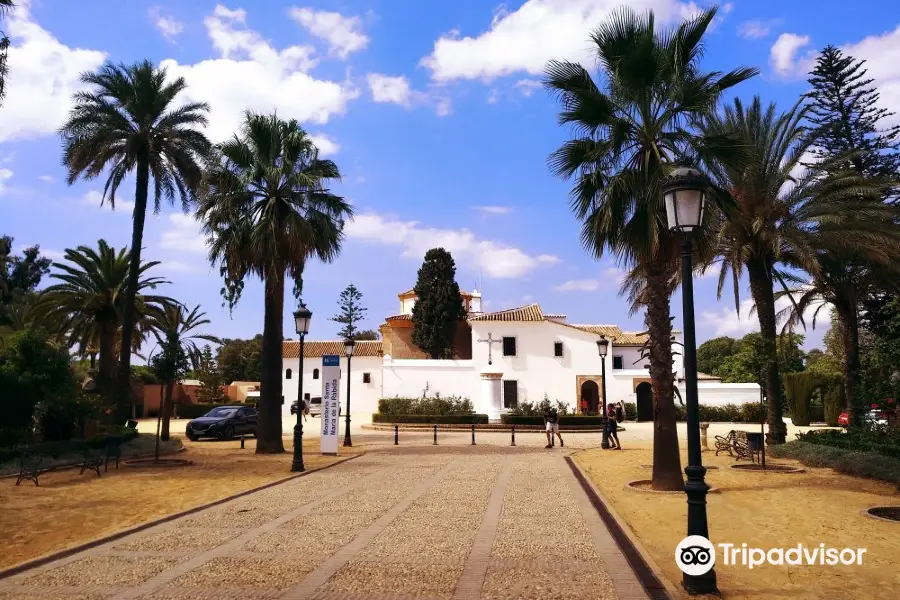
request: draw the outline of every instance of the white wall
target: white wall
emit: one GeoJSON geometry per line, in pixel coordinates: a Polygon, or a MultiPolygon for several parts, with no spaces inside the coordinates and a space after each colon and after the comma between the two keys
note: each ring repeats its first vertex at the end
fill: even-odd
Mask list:
{"type": "Polygon", "coordinates": [[[469,397],[477,407],[479,399],[479,376],[471,360],[429,360],[401,359],[401,360],[384,360],[382,375],[384,384],[382,397],[421,397],[427,385],[429,397],[438,393],[442,396],[458,396],[469,397]]]}
{"type": "MultiPolygon", "coordinates": [[[[377,402],[381,395],[382,372],[381,367],[382,359],[378,357],[354,357],[351,366],[351,413],[377,413],[377,402]],[[370,374],[370,383],[363,383],[364,372],[370,374]]],[[[284,414],[289,414],[290,406],[297,397],[299,382],[297,378],[299,359],[283,359],[282,382],[285,401],[282,409],[284,414]],[[292,369],[292,379],[286,379],[286,369],[292,369]]],[[[313,397],[322,396],[323,391],[322,366],[322,357],[304,359],[303,393],[313,397]],[[314,379],[314,369],[319,370],[319,377],[314,379]]],[[[341,370],[342,380],[340,388],[341,407],[346,407],[346,379],[343,379],[347,366],[347,358],[341,357],[341,370]]]]}
{"type": "MultiPolygon", "coordinates": [[[[476,372],[488,368],[488,344],[474,341],[480,339],[486,339],[490,332],[495,340],[506,336],[514,336],[517,340],[517,357],[503,357],[501,342],[493,345],[492,353],[493,364],[491,368],[502,373],[503,380],[518,380],[518,401],[540,402],[546,394],[551,401],[558,400],[568,404],[574,410],[579,399],[576,383],[576,375],[600,375],[602,367],[596,343],[600,336],[551,322],[490,322],[472,321],[473,356],[476,372]],[[563,343],[563,357],[554,357],[554,342],[563,343]]],[[[607,394],[613,398],[614,390],[610,389],[612,378],[612,357],[614,353],[611,349],[606,358],[607,394]]]]}
{"type": "MultiPolygon", "coordinates": [[[[733,404],[760,403],[760,387],[754,383],[732,383],[706,382],[700,381],[698,385],[698,399],[701,404],[713,406],[719,406],[727,404],[733,404]]],[[[684,400],[685,397],[685,389],[683,383],[678,386],[684,400]]]]}

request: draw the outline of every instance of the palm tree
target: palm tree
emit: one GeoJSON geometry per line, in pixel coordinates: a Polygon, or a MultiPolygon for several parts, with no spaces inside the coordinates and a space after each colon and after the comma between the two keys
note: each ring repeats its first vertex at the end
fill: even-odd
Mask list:
{"type": "Polygon", "coordinates": [[[140,274],[142,238],[151,176],[154,184],[154,212],[159,212],[163,197],[172,205],[177,195],[186,212],[203,177],[199,162],[209,151],[209,141],[196,127],[206,126],[208,106],[204,103],[187,103],[173,108],[175,97],[187,87],[183,78],[167,81],[166,69],[155,69],[151,62],[145,61],[128,66],[107,64],[97,71],[83,74],[81,82],[94,89],[74,94],[74,106],[61,132],[64,148],[63,161],[68,170],[67,182],[71,185],[81,177],[91,181],[109,168],[102,198],[114,207],[117,190],[127,175],[135,170],[136,182],[129,278],[126,286],[118,379],[116,390],[118,407],[127,406],[134,313],[133,309],[140,274]]]}
{"type": "Polygon", "coordinates": [[[653,488],[669,490],[682,489],[682,480],[675,419],[670,310],[670,294],[677,282],[678,241],[668,233],[659,182],[688,149],[702,143],[686,126],[713,109],[723,91],[757,74],[757,69],[740,68],[726,74],[701,72],[699,63],[704,47],[702,39],[717,9],[705,10],[673,31],[657,31],[653,12],[640,15],[628,9],[619,9],[591,35],[604,80],[602,87],[594,82],[587,69],[577,63],[552,61],[545,68],[545,86],[557,95],[562,106],[559,123],[572,126],[575,136],[550,156],[550,168],[559,176],[576,179],[571,194],[571,208],[582,224],[582,242],[597,259],[609,252],[634,272],[640,284],[628,287],[634,301],[646,308],[645,320],[650,337],[649,353],[654,405],[654,439],[653,488]]]}
{"type": "MultiPolygon", "coordinates": [[[[36,301],[34,311],[42,316],[43,323],[52,330],[66,336],[69,346],[78,346],[84,351],[94,346],[99,349],[98,390],[109,400],[116,372],[116,341],[121,338],[128,297],[125,291],[130,272],[128,249],[116,250],[101,239],[96,249],[84,246],[65,250],[65,262],[53,263],[56,271],[49,276],[60,282],[45,288],[36,301]]],[[[139,293],[131,304],[131,310],[137,317],[138,336],[132,332],[132,338],[139,338],[148,319],[157,316],[173,300],[164,296],[139,293]]],[[[137,292],[154,289],[167,281],[159,277],[146,276],[148,271],[160,262],[145,262],[138,269],[137,292]]],[[[117,397],[119,414],[127,414],[131,403],[129,397],[123,402],[117,397]]]]}
{"type": "Polygon", "coordinates": [[[889,216],[891,210],[880,202],[878,185],[853,172],[829,173],[828,165],[815,166],[805,171],[801,160],[813,142],[802,125],[807,109],[798,103],[785,113],[778,113],[773,103],[764,110],[758,97],[747,107],[738,98],[720,114],[710,115],[701,126],[708,135],[727,134],[735,135],[743,151],[737,159],[717,160],[712,154],[706,163],[714,184],[711,193],[727,210],[720,214],[716,250],[721,266],[718,289],[720,295],[730,272],[736,308],[739,304],[740,279],[746,270],[764,344],[766,386],[770,443],[785,442],[786,428],[782,419],[783,401],[777,354],[776,284],[785,289],[790,278],[778,269],[780,265],[795,273],[802,269],[821,282],[829,266],[829,257],[869,256],[882,260],[890,253],[882,245],[891,239],[897,242],[889,216]]]}
{"type": "MultiPolygon", "coordinates": [[[[160,347],[164,347],[168,344],[178,344],[183,350],[185,354],[196,367],[201,351],[196,342],[200,339],[221,345],[221,340],[215,336],[194,332],[197,328],[210,324],[210,320],[206,318],[206,313],[200,311],[199,304],[189,311],[183,304],[170,304],[152,320],[153,333],[160,347]]],[[[169,440],[169,428],[173,405],[172,396],[175,380],[163,382],[166,387],[162,410],[161,440],[169,440]]]]}
{"type": "MultiPolygon", "coordinates": [[[[5,82],[8,73],[7,52],[11,42],[5,32],[0,31],[0,100],[4,99],[6,91],[5,82]]],[[[10,11],[15,5],[12,0],[0,0],[0,18],[7,16],[10,11]]]]}
{"type": "Polygon", "coordinates": [[[226,298],[232,307],[240,296],[243,278],[249,274],[257,275],[265,283],[265,310],[261,360],[261,381],[257,453],[284,452],[281,425],[283,310],[286,272],[297,282],[301,281],[305,263],[314,256],[327,263],[338,255],[342,241],[344,221],[352,216],[352,209],[344,199],[330,192],[326,185],[341,178],[335,162],[321,159],[311,139],[295,120],[285,121],[274,115],[265,116],[247,112],[241,133],[219,146],[211,159],[198,212],[204,231],[209,237],[211,262],[219,265],[225,279],[226,298]]]}

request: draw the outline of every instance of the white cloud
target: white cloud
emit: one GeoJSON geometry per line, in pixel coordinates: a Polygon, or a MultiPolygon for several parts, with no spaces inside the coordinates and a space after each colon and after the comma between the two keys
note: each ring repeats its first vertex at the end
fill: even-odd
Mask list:
{"type": "Polygon", "coordinates": [[[18,7],[9,14],[6,30],[12,42],[8,52],[9,73],[6,82],[8,95],[3,103],[0,121],[0,141],[27,139],[49,134],[55,134],[67,118],[73,92],[82,88],[79,78],[82,72],[93,70],[102,64],[107,55],[102,51],[67,47],[32,20],[27,3],[17,3],[18,7]]]}
{"type": "Polygon", "coordinates": [[[206,239],[201,233],[201,224],[191,215],[180,213],[170,213],[167,218],[168,224],[164,230],[159,244],[162,249],[184,252],[207,253],[206,239]]]}
{"type": "Polygon", "coordinates": [[[745,39],[758,39],[768,36],[773,28],[783,23],[782,19],[771,19],[769,20],[752,20],[746,21],[740,24],[737,29],[738,35],[745,39]]]}
{"type": "Polygon", "coordinates": [[[441,246],[452,253],[458,264],[464,264],[471,268],[480,268],[488,277],[500,279],[520,277],[542,266],[558,263],[560,258],[547,254],[532,256],[517,248],[509,247],[495,241],[479,239],[468,229],[453,230],[428,227],[416,221],[402,221],[370,213],[358,215],[346,225],[345,232],[348,238],[360,241],[402,247],[401,257],[420,260],[428,249],[441,246]]]}
{"type": "Polygon", "coordinates": [[[580,280],[569,280],[562,284],[554,286],[554,290],[563,292],[570,291],[595,291],[601,288],[600,281],[595,279],[582,279],[580,280]]]}
{"type": "Polygon", "coordinates": [[[409,107],[412,93],[406,76],[390,76],[377,73],[368,73],[367,80],[373,101],[380,103],[394,103],[405,107],[409,107]]]}
{"type": "MultiPolygon", "coordinates": [[[[593,65],[594,59],[590,50],[589,32],[615,9],[622,5],[621,0],[528,0],[512,13],[504,9],[496,11],[488,30],[476,36],[460,37],[459,32],[453,31],[443,35],[435,42],[432,52],[419,63],[429,69],[433,80],[443,82],[461,79],[479,79],[487,81],[517,72],[525,72],[535,75],[541,73],[548,59],[570,59],[593,65]]],[[[653,8],[659,23],[666,23],[682,17],[685,10],[697,12],[695,3],[680,3],[675,0],[632,0],[628,5],[638,13],[653,8]]]]}
{"type": "Polygon", "coordinates": [[[46,183],[49,183],[54,181],[54,177],[47,175],[42,175],[38,177],[39,180],[46,183]]]}
{"type": "Polygon", "coordinates": [[[512,208],[507,206],[499,206],[496,205],[492,206],[474,206],[473,209],[480,212],[487,214],[496,215],[504,215],[508,214],[512,212],[512,208]]]}
{"type": "Polygon", "coordinates": [[[13,171],[5,168],[0,168],[0,196],[4,193],[6,189],[6,183],[13,175],[13,171]]]}
{"type": "Polygon", "coordinates": [[[799,51],[810,44],[811,40],[809,36],[790,33],[783,33],[777,39],[770,50],[770,65],[780,75],[785,77],[801,75],[807,73],[815,57],[814,51],[809,51],[802,56],[798,57],[799,51]]]}
{"type": "Polygon", "coordinates": [[[415,104],[432,105],[437,116],[444,117],[452,113],[452,107],[449,98],[432,92],[423,92],[411,89],[408,79],[404,76],[391,76],[378,73],[368,73],[367,80],[373,101],[380,103],[394,103],[409,109],[415,104]]]}
{"type": "Polygon", "coordinates": [[[496,88],[491,90],[486,101],[490,104],[496,104],[499,99],[499,92],[496,88]]]}
{"type": "Polygon", "coordinates": [[[134,208],[134,201],[124,198],[120,195],[115,201],[115,205],[113,208],[107,197],[106,203],[103,200],[103,194],[96,190],[90,190],[83,195],[81,199],[83,203],[91,206],[108,208],[114,210],[115,212],[131,214],[134,208]]]}
{"type": "Polygon", "coordinates": [[[327,41],[329,45],[329,52],[345,60],[350,53],[364,49],[369,42],[369,38],[361,32],[362,20],[358,16],[346,17],[336,12],[316,11],[310,8],[291,7],[289,11],[289,16],[316,37],[327,41]]]}
{"type": "Polygon", "coordinates": [[[541,88],[542,84],[540,81],[531,79],[523,79],[515,82],[515,87],[524,97],[530,97],[536,90],[541,88]]]}
{"type": "Polygon", "coordinates": [[[176,260],[164,260],[160,266],[163,271],[182,273],[196,273],[202,270],[196,265],[176,260]]]}
{"type": "Polygon", "coordinates": [[[319,150],[320,157],[325,157],[332,156],[338,153],[340,149],[339,143],[325,134],[313,134],[309,136],[319,150]]]}
{"type": "Polygon", "coordinates": [[[222,141],[239,129],[245,109],[266,113],[277,111],[280,116],[318,124],[326,124],[331,116],[345,113],[348,102],[359,95],[358,89],[350,83],[318,79],[308,73],[316,64],[313,47],[294,45],[278,50],[257,32],[247,28],[247,11],[217,5],[213,13],[204,20],[207,32],[220,57],[182,66],[174,58],[162,61],[161,66],[167,68],[171,77],[183,76],[189,84],[184,96],[191,100],[209,102],[211,109],[207,133],[213,141],[222,141]]]}
{"type": "MultiPolygon", "coordinates": [[[[698,324],[712,330],[714,336],[720,336],[741,337],[748,333],[760,331],[758,316],[754,309],[754,301],[750,298],[746,298],[740,302],[740,315],[735,311],[732,302],[718,310],[705,310],[700,312],[698,316],[698,324]]],[[[829,322],[829,310],[825,307],[819,313],[816,323],[817,327],[827,326],[829,322]]],[[[815,305],[804,311],[804,318],[807,328],[811,330],[813,316],[819,305],[815,305]]],[[[790,306],[791,302],[789,298],[783,297],[776,300],[775,306],[776,314],[790,306]]],[[[797,332],[802,334],[802,326],[797,326],[797,332]]],[[[780,333],[782,323],[778,324],[780,333]]]]}
{"type": "Polygon", "coordinates": [[[888,31],[882,34],[870,36],[858,42],[844,46],[840,49],[857,59],[866,60],[865,67],[868,71],[867,75],[875,79],[880,97],[880,104],[896,114],[887,120],[894,124],[900,124],[900,25],[892,31],[888,31]]]}
{"type": "Polygon", "coordinates": [[[166,40],[173,42],[184,31],[184,23],[162,13],[161,9],[157,6],[153,6],[148,11],[153,23],[156,28],[166,40]]]}

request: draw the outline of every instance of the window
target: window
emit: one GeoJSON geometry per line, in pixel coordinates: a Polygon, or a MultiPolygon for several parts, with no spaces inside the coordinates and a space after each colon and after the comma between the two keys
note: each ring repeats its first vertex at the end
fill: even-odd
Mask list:
{"type": "Polygon", "coordinates": [[[291,370],[290,368],[285,371],[285,379],[289,379],[288,380],[292,378],[292,368],[291,370]]]}
{"type": "Polygon", "coordinates": [[[517,380],[503,380],[503,404],[504,408],[509,409],[516,407],[518,402],[517,397],[517,380]]]}
{"type": "Polygon", "coordinates": [[[563,343],[561,342],[554,342],[554,356],[557,357],[563,357],[563,343]]]}
{"type": "Polygon", "coordinates": [[[371,374],[367,372],[363,372],[363,383],[371,383],[371,374]]]}
{"type": "Polygon", "coordinates": [[[502,338],[503,356],[516,356],[516,338],[511,336],[502,338]]]}
{"type": "Polygon", "coordinates": [[[620,370],[624,369],[624,359],[622,355],[617,356],[613,355],[613,370],[620,370]]]}
{"type": "Polygon", "coordinates": [[[305,401],[309,402],[311,394],[309,393],[305,393],[304,396],[305,401]]]}
{"type": "Polygon", "coordinates": [[[314,380],[319,379],[319,369],[314,369],[313,372],[313,378],[314,380]]]}

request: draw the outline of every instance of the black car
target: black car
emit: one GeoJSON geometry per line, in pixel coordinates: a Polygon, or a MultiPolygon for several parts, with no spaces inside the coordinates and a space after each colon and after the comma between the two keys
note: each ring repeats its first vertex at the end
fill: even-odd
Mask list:
{"type": "Polygon", "coordinates": [[[190,440],[195,441],[202,437],[213,437],[221,439],[230,439],[236,435],[249,434],[255,434],[257,425],[258,413],[255,408],[243,406],[222,406],[213,409],[201,417],[189,421],[186,427],[186,435],[190,440]]]}

